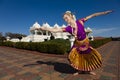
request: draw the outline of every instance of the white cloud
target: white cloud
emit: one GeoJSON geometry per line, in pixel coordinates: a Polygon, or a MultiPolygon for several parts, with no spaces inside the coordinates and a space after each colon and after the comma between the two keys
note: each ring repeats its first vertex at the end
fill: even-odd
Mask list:
{"type": "Polygon", "coordinates": [[[92,28],[92,34],[89,35],[98,36],[106,37],[115,36],[120,36],[120,28],[118,27],[113,27],[115,28],[111,27],[112,28],[92,28]]]}
{"type": "Polygon", "coordinates": [[[115,28],[108,28],[96,29],[94,27],[93,32],[93,33],[98,34],[111,31],[117,29],[115,28]]]}

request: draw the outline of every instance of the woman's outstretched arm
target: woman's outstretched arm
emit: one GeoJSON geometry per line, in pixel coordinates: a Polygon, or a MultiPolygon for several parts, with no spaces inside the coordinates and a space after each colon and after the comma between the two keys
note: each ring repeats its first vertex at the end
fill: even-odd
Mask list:
{"type": "Polygon", "coordinates": [[[100,12],[92,14],[84,18],[85,21],[89,19],[97,16],[109,14],[110,13],[114,11],[110,10],[107,10],[109,11],[100,12]]]}
{"type": "Polygon", "coordinates": [[[43,30],[53,32],[62,32],[66,30],[63,28],[48,28],[40,27],[42,28],[37,28],[37,30],[43,30]]]}

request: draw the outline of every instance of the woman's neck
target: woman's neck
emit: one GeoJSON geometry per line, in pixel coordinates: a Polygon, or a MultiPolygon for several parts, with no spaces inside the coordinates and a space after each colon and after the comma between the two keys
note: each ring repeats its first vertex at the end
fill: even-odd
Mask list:
{"type": "Polygon", "coordinates": [[[77,37],[77,33],[78,29],[77,31],[77,25],[75,21],[73,21],[70,26],[72,27],[72,34],[76,37],[77,37]]]}
{"type": "Polygon", "coordinates": [[[71,25],[72,28],[76,28],[76,22],[74,21],[72,21],[70,25],[71,25]]]}

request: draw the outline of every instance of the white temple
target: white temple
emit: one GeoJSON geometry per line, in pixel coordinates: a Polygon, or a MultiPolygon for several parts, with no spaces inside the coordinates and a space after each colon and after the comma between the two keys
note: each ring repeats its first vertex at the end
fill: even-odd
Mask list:
{"type": "MultiPolygon", "coordinates": [[[[62,32],[52,33],[47,31],[37,30],[36,28],[44,27],[45,28],[56,28],[67,27],[63,24],[64,25],[60,26],[56,23],[54,26],[50,26],[48,23],[44,23],[41,27],[40,23],[39,25],[38,22],[35,22],[30,28],[30,30],[29,28],[30,34],[26,37],[22,37],[22,39],[21,40],[17,39],[12,39],[8,41],[16,42],[20,42],[18,41],[25,42],[42,42],[46,40],[50,40],[51,35],[53,35],[55,39],[60,38],[65,39],[69,39],[71,42],[72,45],[74,41],[74,37],[70,37],[71,34],[67,33],[69,32],[62,32]]],[[[91,38],[91,40],[93,40],[93,36],[91,36],[88,34],[93,32],[92,31],[89,27],[87,28],[85,28],[85,33],[86,31],[87,36],[91,38]]]]}
{"type": "Polygon", "coordinates": [[[55,39],[59,38],[68,39],[68,35],[71,35],[69,33],[65,32],[52,33],[47,31],[36,30],[36,28],[44,27],[45,28],[58,28],[65,27],[65,25],[60,26],[56,23],[54,26],[50,26],[48,23],[44,23],[42,26],[37,23],[39,22],[35,22],[35,25],[34,23],[32,27],[31,25],[29,32],[30,30],[30,35],[26,36],[28,37],[23,37],[21,40],[21,42],[42,42],[46,40],[44,39],[50,40],[51,34],[53,35],[55,39]]]}

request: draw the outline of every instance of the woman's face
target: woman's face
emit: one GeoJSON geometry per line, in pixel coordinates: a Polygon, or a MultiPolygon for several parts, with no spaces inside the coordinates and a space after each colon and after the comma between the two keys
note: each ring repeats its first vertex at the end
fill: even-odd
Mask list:
{"type": "Polygon", "coordinates": [[[64,14],[63,18],[65,21],[66,22],[69,24],[70,24],[72,19],[69,15],[65,14],[64,14]]]}

